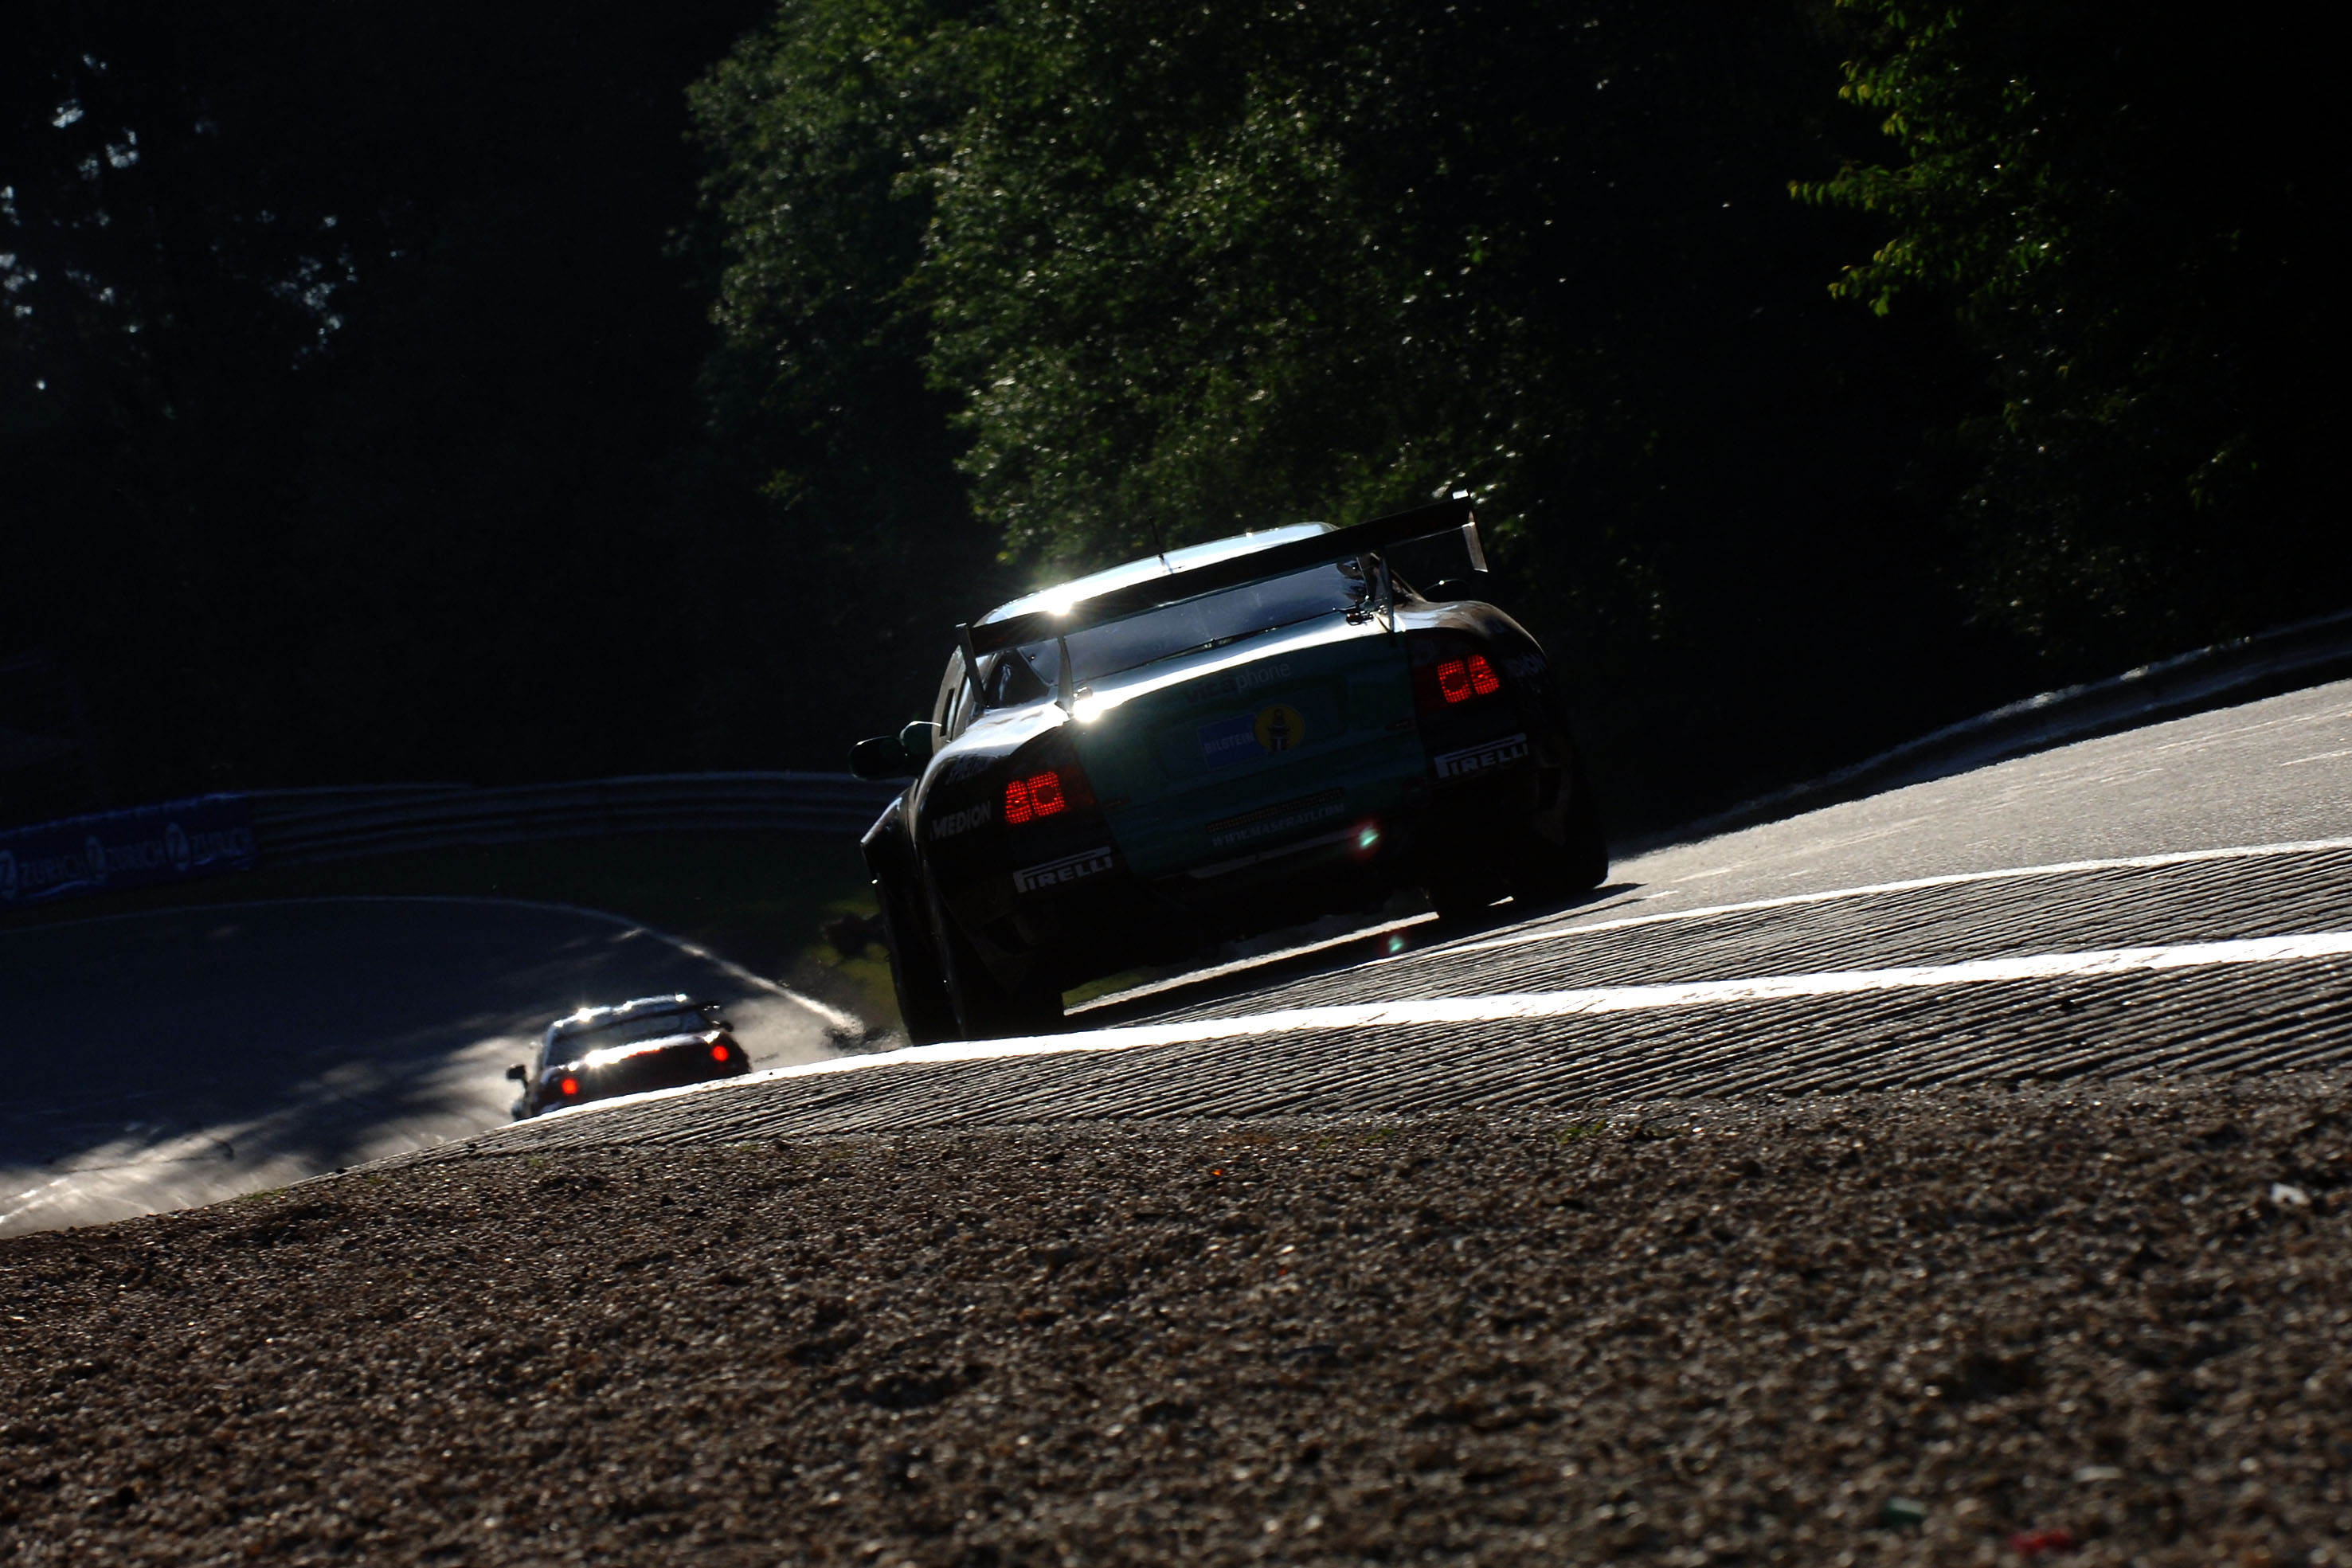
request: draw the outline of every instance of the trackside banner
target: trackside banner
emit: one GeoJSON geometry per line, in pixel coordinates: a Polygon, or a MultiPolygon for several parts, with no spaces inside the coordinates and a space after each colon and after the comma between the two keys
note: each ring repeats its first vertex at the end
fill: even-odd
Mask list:
{"type": "Polygon", "coordinates": [[[0,832],[0,909],[42,904],[89,894],[144,886],[253,868],[257,844],[244,795],[216,794],[58,821],[0,832]]]}

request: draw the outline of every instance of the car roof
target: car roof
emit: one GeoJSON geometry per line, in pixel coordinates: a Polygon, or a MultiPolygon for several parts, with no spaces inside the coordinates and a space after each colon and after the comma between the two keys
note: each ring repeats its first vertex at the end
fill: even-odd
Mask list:
{"type": "Polygon", "coordinates": [[[1149,578],[1173,573],[1278,545],[1337,530],[1328,522],[1308,522],[1246,532],[1136,559],[1028,594],[994,609],[980,618],[980,625],[1046,608],[1059,608],[1149,578]]]}
{"type": "Polygon", "coordinates": [[[555,1021],[550,1028],[556,1033],[568,1033],[638,1011],[668,1010],[710,1005],[696,1002],[684,992],[667,995],[640,998],[608,1006],[583,1008],[555,1021]]]}

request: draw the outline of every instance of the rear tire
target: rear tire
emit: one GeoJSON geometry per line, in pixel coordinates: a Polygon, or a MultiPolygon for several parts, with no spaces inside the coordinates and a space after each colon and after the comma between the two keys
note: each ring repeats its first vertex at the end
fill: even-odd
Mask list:
{"type": "Polygon", "coordinates": [[[939,937],[945,991],[963,1040],[984,1040],[1059,1032],[1065,1022],[1060,991],[1037,985],[1010,991],[1001,986],[950,915],[934,899],[932,911],[939,937]]]}
{"type": "Polygon", "coordinates": [[[1516,903],[1531,905],[1553,904],[1576,896],[1605,883],[1609,871],[1608,849],[1599,823],[1597,809],[1580,758],[1572,758],[1567,775],[1565,795],[1550,821],[1539,813],[1530,819],[1525,841],[1507,869],[1516,903]]]}
{"type": "Polygon", "coordinates": [[[1429,884],[1423,892],[1442,923],[1457,924],[1480,919],[1496,902],[1505,895],[1506,889],[1499,877],[1459,877],[1429,884]]]}
{"type": "Polygon", "coordinates": [[[956,1015],[929,931],[917,917],[905,892],[886,879],[877,878],[875,883],[888,952],[894,990],[903,1025],[912,1044],[925,1044],[961,1038],[956,1015]]]}

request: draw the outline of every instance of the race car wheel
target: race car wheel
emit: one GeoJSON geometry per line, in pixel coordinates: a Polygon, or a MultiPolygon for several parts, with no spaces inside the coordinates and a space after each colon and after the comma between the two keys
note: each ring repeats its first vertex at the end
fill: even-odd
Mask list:
{"type": "Polygon", "coordinates": [[[1063,1027],[1064,1018],[1060,992],[1040,985],[1010,991],[999,984],[953,919],[934,902],[932,908],[938,933],[945,988],[963,1040],[983,1040],[1055,1032],[1063,1027]]]}
{"type": "Polygon", "coordinates": [[[946,988],[936,950],[905,891],[887,879],[876,879],[877,904],[884,924],[894,990],[902,1020],[911,1043],[923,1044],[961,1038],[955,1010],[946,988]]]}
{"type": "Polygon", "coordinates": [[[1452,923],[1477,919],[1507,891],[1502,877],[1495,874],[1455,875],[1429,884],[1422,890],[1441,921],[1452,923]]]}
{"type": "Polygon", "coordinates": [[[1597,887],[1606,880],[1609,869],[1608,852],[1595,803],[1580,760],[1572,758],[1564,781],[1563,798],[1550,812],[1537,812],[1530,821],[1526,839],[1507,869],[1516,903],[1528,905],[1556,903],[1597,887]]]}

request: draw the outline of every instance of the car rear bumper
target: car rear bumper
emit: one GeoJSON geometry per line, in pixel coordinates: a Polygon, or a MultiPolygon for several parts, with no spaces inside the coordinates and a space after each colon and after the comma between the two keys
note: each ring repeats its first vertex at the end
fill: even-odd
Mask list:
{"type": "Polygon", "coordinates": [[[1379,810],[1360,810],[1349,800],[1336,812],[1315,808],[1280,824],[1280,835],[1216,846],[1235,852],[1158,877],[1138,875],[1113,848],[1072,862],[1087,873],[1018,886],[944,890],[982,958],[1008,988],[1034,986],[1042,975],[1060,988],[1142,963],[1172,961],[1210,945],[1339,914],[1374,908],[1400,889],[1444,881],[1460,864],[1493,864],[1539,801],[1544,768],[1526,745],[1459,779],[1405,779],[1383,792],[1379,810]]]}

